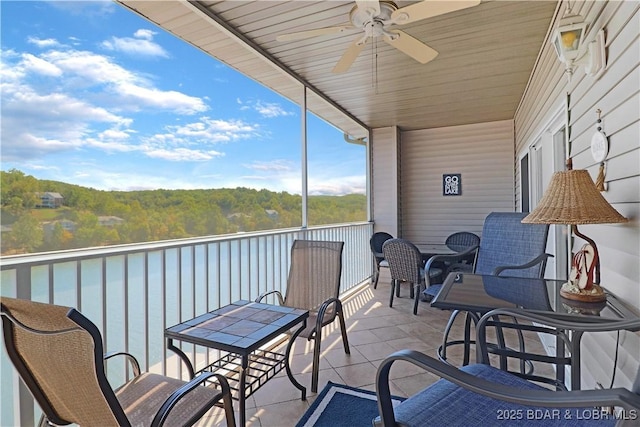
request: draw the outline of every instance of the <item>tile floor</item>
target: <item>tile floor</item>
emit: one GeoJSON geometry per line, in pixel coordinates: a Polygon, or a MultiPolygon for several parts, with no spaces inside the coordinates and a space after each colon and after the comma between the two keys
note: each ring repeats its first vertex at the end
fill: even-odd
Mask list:
{"type": "MultiPolygon", "coordinates": [[[[351,354],[345,355],[337,322],[327,327],[323,333],[318,392],[330,381],[375,391],[375,377],[378,364],[387,356],[397,350],[406,349],[418,350],[434,357],[442,338],[443,331],[450,316],[450,312],[432,308],[426,303],[420,302],[417,316],[411,315],[413,302],[408,296],[408,289],[403,287],[401,298],[395,298],[392,309],[388,306],[390,286],[386,277],[382,274],[377,290],[368,284],[343,301],[347,317],[346,321],[351,354]]],[[[307,400],[302,402],[300,392],[289,381],[284,370],[247,399],[247,425],[265,427],[293,427],[318,395],[310,391],[313,348],[311,343],[299,337],[294,345],[291,367],[294,375],[299,382],[307,387],[307,400]]],[[[391,369],[391,390],[393,394],[406,397],[412,395],[439,378],[408,363],[398,362],[391,369]]],[[[225,425],[221,410],[214,409],[210,415],[201,421],[200,425],[225,425]]],[[[453,364],[460,364],[462,348],[451,347],[446,355],[453,364]]],[[[452,336],[461,338],[463,329],[462,315],[452,329],[452,336]]],[[[538,340],[530,340],[526,345],[542,347],[538,340]]],[[[237,402],[234,401],[237,421],[237,402]]]]}

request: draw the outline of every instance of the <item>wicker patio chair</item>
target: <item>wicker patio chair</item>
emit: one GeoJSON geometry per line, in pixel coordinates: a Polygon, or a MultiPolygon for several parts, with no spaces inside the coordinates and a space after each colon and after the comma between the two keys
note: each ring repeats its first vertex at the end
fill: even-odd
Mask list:
{"type": "Polygon", "coordinates": [[[442,269],[433,267],[424,268],[424,265],[421,252],[413,243],[406,239],[394,238],[386,241],[383,245],[383,253],[386,261],[388,262],[392,280],[392,286],[389,306],[392,307],[394,295],[400,296],[400,285],[403,283],[408,283],[410,287],[410,298],[414,299],[413,314],[417,316],[417,311],[421,288],[426,286],[425,277],[425,271],[429,271],[429,275],[433,277],[442,275],[442,269]]]}
{"type": "Polygon", "coordinates": [[[284,296],[277,290],[265,292],[257,298],[255,302],[260,302],[268,295],[275,294],[280,305],[302,309],[310,311],[306,329],[298,335],[314,341],[314,354],[312,372],[312,392],[317,392],[322,332],[322,328],[334,322],[338,318],[340,326],[344,350],[346,354],[350,354],[342,303],[339,298],[341,276],[342,270],[342,255],[344,242],[330,241],[294,240],[291,250],[291,263],[287,283],[287,288],[284,296]]]}
{"type": "MultiPolygon", "coordinates": [[[[379,364],[376,380],[377,401],[380,416],[373,420],[373,426],[396,427],[417,427],[435,425],[448,427],[486,425],[548,426],[555,425],[564,427],[592,425],[607,426],[620,425],[637,426],[640,407],[640,369],[630,389],[621,387],[597,390],[552,390],[537,384],[541,378],[528,377],[491,366],[488,350],[492,344],[486,342],[486,328],[491,326],[497,316],[520,319],[520,323],[514,321],[511,325],[514,329],[534,321],[546,325],[550,335],[565,328],[585,332],[598,332],[624,329],[634,331],[640,328],[639,319],[605,322],[589,322],[560,320],[515,309],[499,309],[488,313],[478,321],[477,341],[480,350],[477,363],[457,368],[414,350],[401,350],[390,355],[379,364]],[[400,360],[403,367],[410,363],[442,378],[394,407],[390,394],[389,375],[393,364],[400,360]],[[616,413],[608,416],[601,408],[616,406],[616,413]]],[[[517,358],[534,359],[541,363],[556,365],[556,369],[564,369],[563,357],[549,356],[543,349],[538,353],[521,353],[503,347],[501,350],[517,358]]],[[[545,328],[541,327],[530,332],[536,334],[545,328]]]]}
{"type": "Polygon", "coordinates": [[[102,339],[99,331],[95,325],[78,311],[72,308],[35,302],[26,300],[3,297],[0,303],[5,348],[18,373],[43,411],[40,425],[67,425],[73,423],[84,426],[189,426],[195,423],[216,404],[224,403],[227,426],[234,426],[235,422],[229,386],[223,375],[204,373],[187,382],[157,374],[141,373],[138,363],[132,355],[123,352],[103,354],[102,339]],[[115,356],[124,356],[132,368],[133,378],[114,390],[107,379],[104,360],[115,356]],[[221,389],[200,385],[214,380],[218,382],[221,389]]]}
{"type": "MultiPolygon", "coordinates": [[[[549,226],[545,224],[524,224],[520,221],[528,214],[517,212],[492,212],[485,218],[480,245],[472,247],[465,251],[454,255],[437,255],[429,259],[426,264],[427,268],[432,263],[445,262],[456,263],[475,253],[475,261],[472,272],[476,274],[537,278],[543,277],[549,255],[545,252],[549,226]]],[[[463,365],[469,364],[470,346],[474,342],[470,337],[471,322],[477,319],[477,314],[454,310],[445,329],[442,346],[437,350],[441,360],[446,361],[447,346],[464,344],[463,365]],[[461,313],[465,313],[465,320],[464,339],[449,341],[448,337],[455,320],[461,313]]],[[[427,283],[427,288],[424,293],[427,301],[436,296],[443,285],[427,283]]]]}
{"type": "Polygon", "coordinates": [[[374,284],[374,289],[376,289],[378,283],[380,272],[380,268],[383,267],[388,268],[388,262],[386,261],[382,252],[382,247],[384,243],[388,240],[394,238],[391,234],[384,232],[375,232],[370,239],[370,245],[371,251],[374,257],[376,265],[376,270],[374,284]]]}

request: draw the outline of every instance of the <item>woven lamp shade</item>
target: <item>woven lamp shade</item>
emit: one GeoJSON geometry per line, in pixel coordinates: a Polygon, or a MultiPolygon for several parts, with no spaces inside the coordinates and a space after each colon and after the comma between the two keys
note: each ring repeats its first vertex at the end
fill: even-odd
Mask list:
{"type": "Polygon", "coordinates": [[[597,189],[589,173],[585,170],[569,170],[556,172],[553,176],[550,184],[536,208],[521,221],[525,223],[556,224],[590,224],[621,223],[629,221],[610,205],[597,189]]]}

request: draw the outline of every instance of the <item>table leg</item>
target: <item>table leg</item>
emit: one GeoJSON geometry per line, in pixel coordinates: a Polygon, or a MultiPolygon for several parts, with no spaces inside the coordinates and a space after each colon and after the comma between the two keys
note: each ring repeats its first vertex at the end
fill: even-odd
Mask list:
{"type": "Polygon", "coordinates": [[[239,406],[240,426],[246,426],[246,412],[245,414],[246,406],[246,374],[248,369],[248,365],[249,355],[242,355],[241,369],[239,379],[239,385],[238,396],[239,406]]]}
{"type": "Polygon", "coordinates": [[[293,376],[290,367],[290,354],[293,344],[298,336],[306,327],[307,323],[307,319],[304,319],[301,327],[292,334],[286,347],[284,359],[286,372],[289,379],[292,384],[301,391],[301,400],[306,400],[306,388],[297,381],[293,376]]]}
{"type": "Polygon", "coordinates": [[[581,386],[581,378],[580,355],[580,341],[584,331],[573,331],[571,338],[571,390],[580,390],[581,386]]]}
{"type": "MultiPolygon", "coordinates": [[[[561,338],[559,334],[556,337],[556,355],[558,359],[564,358],[565,352],[565,342],[561,338]]],[[[565,384],[565,367],[561,366],[556,368],[556,381],[561,384],[565,384]]],[[[571,369],[573,373],[573,360],[571,369]]],[[[573,350],[572,352],[572,358],[573,356],[573,350]]]]}
{"type": "Polygon", "coordinates": [[[187,367],[191,379],[195,378],[195,372],[193,366],[191,362],[184,352],[179,348],[173,345],[173,341],[171,338],[167,338],[167,348],[177,354],[187,367]]]}

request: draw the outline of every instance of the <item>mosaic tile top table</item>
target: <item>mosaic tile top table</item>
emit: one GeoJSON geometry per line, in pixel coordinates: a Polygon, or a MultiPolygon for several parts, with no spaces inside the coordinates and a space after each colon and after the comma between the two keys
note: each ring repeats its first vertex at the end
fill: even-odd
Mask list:
{"type": "Polygon", "coordinates": [[[298,335],[305,328],[309,313],[305,310],[241,300],[173,326],[164,330],[168,348],[175,352],[186,364],[192,377],[196,374],[192,363],[184,352],[174,345],[174,340],[198,345],[227,352],[224,356],[199,371],[214,371],[224,374],[229,380],[231,388],[235,391],[234,396],[239,402],[240,425],[246,425],[245,399],[284,368],[293,385],[301,391],[302,400],[306,400],[306,389],[293,376],[290,369],[289,360],[292,345],[298,335]],[[264,349],[265,344],[296,327],[300,325],[290,336],[284,353],[279,353],[264,349]]]}

